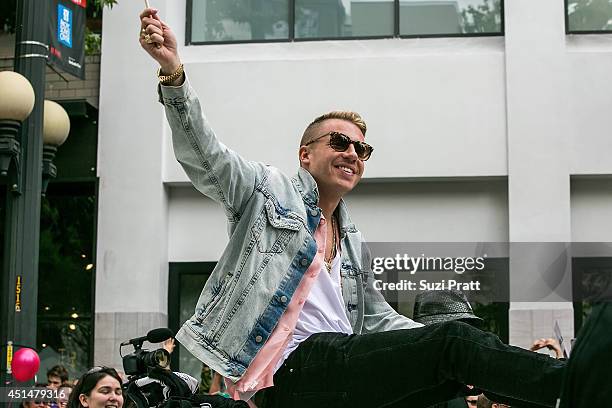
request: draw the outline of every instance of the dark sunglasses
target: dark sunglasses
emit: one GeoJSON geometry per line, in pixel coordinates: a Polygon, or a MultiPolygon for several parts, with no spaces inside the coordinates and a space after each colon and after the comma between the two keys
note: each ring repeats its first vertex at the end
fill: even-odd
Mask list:
{"type": "Polygon", "coordinates": [[[303,145],[306,146],[311,144],[329,135],[330,136],[329,145],[333,150],[340,152],[346,151],[349,147],[352,144],[359,159],[366,162],[370,157],[373,151],[373,147],[365,142],[355,141],[343,133],[332,131],[316,138],[303,145]]]}

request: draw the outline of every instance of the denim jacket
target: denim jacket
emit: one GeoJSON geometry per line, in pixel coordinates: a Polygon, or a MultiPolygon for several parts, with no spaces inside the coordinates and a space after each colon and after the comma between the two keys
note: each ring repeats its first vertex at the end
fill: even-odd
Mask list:
{"type": "MultiPolygon", "coordinates": [[[[237,382],[272,332],[291,299],[298,284],[314,258],[317,248],[313,235],[321,217],[316,181],[303,167],[291,179],[272,167],[246,160],[219,141],[203,115],[199,101],[187,79],[182,87],[160,87],[160,102],[164,103],[167,119],[170,125],[175,154],[195,188],[221,204],[229,223],[229,242],[202,291],[193,316],[182,326],[176,337],[192,354],[225,377],[237,382]]],[[[373,279],[362,235],[350,220],[345,203],[341,201],[336,211],[340,227],[342,292],[347,316],[356,334],[422,326],[395,312],[372,285],[373,279]]]]}

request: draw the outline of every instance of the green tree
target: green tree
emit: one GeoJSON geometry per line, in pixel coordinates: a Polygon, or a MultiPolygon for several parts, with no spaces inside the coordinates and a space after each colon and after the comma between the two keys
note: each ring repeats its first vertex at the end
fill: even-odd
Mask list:
{"type": "Polygon", "coordinates": [[[85,51],[86,55],[99,54],[101,49],[101,24],[89,24],[93,21],[98,21],[101,23],[102,12],[104,7],[108,7],[111,9],[117,4],[117,0],[94,0],[89,3],[87,9],[88,23],[85,34],[85,51]],[[94,26],[93,30],[90,26],[94,26]]]}

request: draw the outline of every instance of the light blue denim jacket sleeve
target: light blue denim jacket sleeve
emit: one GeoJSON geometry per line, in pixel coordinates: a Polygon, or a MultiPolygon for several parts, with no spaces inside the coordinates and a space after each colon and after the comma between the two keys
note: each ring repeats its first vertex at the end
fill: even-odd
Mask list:
{"type": "Polygon", "coordinates": [[[231,223],[239,221],[245,205],[254,193],[255,186],[262,178],[266,171],[266,166],[260,163],[246,160],[238,154],[219,141],[203,114],[199,100],[195,96],[187,78],[181,87],[163,87],[163,94],[159,92],[166,109],[166,114],[170,127],[173,131],[173,147],[178,160],[196,189],[223,205],[226,214],[231,223]],[[185,103],[188,99],[191,103],[185,103]]]}
{"type": "Polygon", "coordinates": [[[364,317],[362,333],[369,333],[403,329],[409,329],[424,326],[420,323],[416,322],[409,318],[396,312],[387,302],[379,291],[374,288],[374,275],[371,269],[371,257],[369,249],[366,245],[362,245],[363,249],[364,266],[366,277],[364,300],[364,317]]]}

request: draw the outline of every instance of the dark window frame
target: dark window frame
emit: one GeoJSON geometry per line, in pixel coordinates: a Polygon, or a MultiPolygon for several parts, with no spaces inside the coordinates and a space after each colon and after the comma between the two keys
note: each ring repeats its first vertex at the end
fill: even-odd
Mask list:
{"type": "MultiPolygon", "coordinates": [[[[182,277],[186,275],[206,275],[210,276],[217,262],[193,261],[195,262],[169,262],[168,279],[168,326],[175,334],[184,322],[180,321],[180,294],[182,277]]],[[[171,355],[171,368],[175,371],[179,371],[180,352],[180,348],[176,347],[171,355]]]]}
{"type": "Polygon", "coordinates": [[[289,28],[289,38],[284,39],[256,40],[239,40],[217,41],[192,41],[191,35],[192,31],[192,6],[193,0],[187,0],[186,13],[186,23],[185,46],[196,45],[217,45],[240,44],[282,43],[324,41],[334,41],[388,39],[393,38],[405,39],[418,38],[454,38],[477,37],[503,37],[505,34],[505,23],[504,4],[505,0],[500,0],[500,32],[490,33],[474,33],[460,34],[456,33],[444,34],[427,34],[405,35],[400,34],[400,0],[393,0],[394,17],[393,35],[369,36],[323,37],[311,38],[295,38],[295,0],[289,0],[289,16],[288,20],[289,28]]]}

